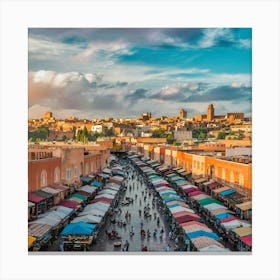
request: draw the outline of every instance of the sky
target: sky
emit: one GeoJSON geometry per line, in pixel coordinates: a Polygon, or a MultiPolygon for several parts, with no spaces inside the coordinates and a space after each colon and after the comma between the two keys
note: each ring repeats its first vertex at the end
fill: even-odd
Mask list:
{"type": "Polygon", "coordinates": [[[244,112],[246,116],[251,116],[252,106],[252,88],[251,81],[252,59],[252,30],[248,28],[82,28],[30,28],[28,36],[28,106],[29,118],[42,118],[45,111],[52,111],[55,118],[65,118],[71,116],[90,119],[100,119],[106,117],[123,118],[138,117],[145,112],[151,112],[154,117],[179,115],[179,109],[185,109],[189,117],[199,114],[206,114],[208,104],[214,104],[216,116],[230,112],[244,112]]]}

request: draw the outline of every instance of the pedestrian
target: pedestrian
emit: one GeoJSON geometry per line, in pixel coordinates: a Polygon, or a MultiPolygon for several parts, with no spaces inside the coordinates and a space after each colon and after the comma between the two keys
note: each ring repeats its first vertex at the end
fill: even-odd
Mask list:
{"type": "Polygon", "coordinates": [[[157,233],[157,229],[154,229],[153,236],[156,237],[157,233]]]}
{"type": "Polygon", "coordinates": [[[129,243],[127,239],[125,245],[125,251],[128,251],[129,247],[129,243]]]}
{"type": "Polygon", "coordinates": [[[168,235],[169,239],[172,239],[172,231],[170,231],[168,235]]]}
{"type": "Polygon", "coordinates": [[[170,251],[170,245],[168,244],[165,249],[165,251],[170,251]]]}

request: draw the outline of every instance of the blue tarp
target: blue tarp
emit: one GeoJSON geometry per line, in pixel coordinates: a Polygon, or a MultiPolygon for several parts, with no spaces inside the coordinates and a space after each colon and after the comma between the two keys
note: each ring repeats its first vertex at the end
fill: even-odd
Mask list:
{"type": "Polygon", "coordinates": [[[113,171],[112,174],[115,175],[125,176],[125,173],[120,171],[113,171]]]}
{"type": "Polygon", "coordinates": [[[176,207],[181,205],[177,203],[176,203],[168,206],[167,207],[167,208],[171,208],[176,207]]]}
{"type": "Polygon", "coordinates": [[[179,179],[174,182],[177,183],[185,182],[185,180],[183,179],[179,179]]]}
{"type": "Polygon", "coordinates": [[[221,220],[222,219],[233,217],[233,215],[228,213],[219,213],[221,214],[216,214],[215,217],[216,218],[221,220]]]}
{"type": "Polygon", "coordinates": [[[102,186],[102,183],[97,181],[95,181],[91,183],[91,186],[100,187],[102,186]]]}
{"type": "Polygon", "coordinates": [[[93,178],[87,177],[81,177],[80,180],[84,182],[89,183],[92,179],[93,178]]]}
{"type": "Polygon", "coordinates": [[[66,226],[61,233],[61,235],[88,235],[92,234],[96,227],[97,226],[93,224],[89,224],[84,222],[78,222],[76,223],[72,223],[66,226]]]}
{"type": "Polygon", "coordinates": [[[165,203],[176,200],[184,202],[185,201],[181,198],[177,196],[175,197],[176,196],[172,197],[171,197],[164,200],[162,201],[165,203]]]}
{"type": "Polygon", "coordinates": [[[211,238],[215,240],[220,240],[219,236],[216,234],[212,232],[207,232],[202,230],[198,230],[200,231],[196,231],[187,233],[185,234],[191,239],[199,237],[204,236],[211,238]]]}
{"type": "Polygon", "coordinates": [[[161,192],[160,195],[161,196],[175,195],[176,195],[176,192],[174,191],[169,191],[165,192],[161,192]]]}
{"type": "Polygon", "coordinates": [[[231,189],[224,191],[220,193],[218,193],[222,196],[224,196],[232,194],[236,192],[235,190],[231,189]]]}

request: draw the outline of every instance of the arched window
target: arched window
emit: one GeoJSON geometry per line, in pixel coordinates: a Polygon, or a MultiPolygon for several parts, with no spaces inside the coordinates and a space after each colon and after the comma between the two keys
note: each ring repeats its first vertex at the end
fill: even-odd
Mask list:
{"type": "Polygon", "coordinates": [[[224,167],[222,170],[222,180],[224,180],[225,182],[226,177],[226,173],[224,167]]]}
{"type": "Polygon", "coordinates": [[[76,165],[74,168],[74,177],[77,177],[78,176],[77,172],[78,174],[78,169],[76,165]]]}
{"type": "Polygon", "coordinates": [[[83,163],[81,161],[80,166],[80,173],[82,176],[83,172],[83,163]]]}
{"type": "Polygon", "coordinates": [[[233,183],[235,182],[234,173],[232,170],[230,173],[230,182],[233,183]]]}
{"type": "Polygon", "coordinates": [[[66,170],[67,175],[65,176],[67,176],[67,180],[70,180],[71,178],[71,168],[67,168],[67,172],[66,170]]]}
{"type": "Polygon", "coordinates": [[[54,182],[56,183],[60,182],[60,168],[58,167],[56,167],[54,171],[54,182]]]}
{"type": "Polygon", "coordinates": [[[239,184],[240,186],[244,186],[244,178],[243,174],[239,174],[239,184]]]}
{"type": "Polygon", "coordinates": [[[47,174],[46,170],[43,170],[41,173],[41,187],[43,187],[47,186],[47,174]]]}

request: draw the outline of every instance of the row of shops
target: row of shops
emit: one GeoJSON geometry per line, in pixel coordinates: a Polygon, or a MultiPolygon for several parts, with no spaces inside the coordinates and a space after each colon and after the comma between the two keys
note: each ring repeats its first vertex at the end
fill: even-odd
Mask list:
{"type": "Polygon", "coordinates": [[[172,209],[170,214],[175,214],[178,223],[178,216],[190,216],[190,213],[186,214],[177,214],[177,213],[189,211],[192,209],[199,215],[199,221],[193,216],[189,226],[194,227],[197,231],[191,232],[184,226],[187,239],[198,251],[224,251],[229,250],[224,248],[220,249],[220,236],[226,242],[230,243],[229,247],[239,251],[252,251],[252,245],[251,208],[252,204],[251,201],[242,201],[242,196],[229,187],[224,186],[217,182],[207,182],[204,178],[200,178],[195,181],[190,182],[189,174],[184,173],[183,169],[179,167],[173,168],[169,166],[163,166],[155,161],[145,160],[141,161],[137,155],[133,155],[132,160],[139,164],[140,169],[145,173],[146,171],[149,180],[159,192],[160,196],[165,195],[163,203],[168,203],[167,208],[172,209]],[[236,203],[233,207],[229,208],[228,199],[234,199],[236,203]],[[212,227],[216,233],[212,234],[212,227]],[[212,236],[212,240],[209,240],[210,236],[212,236]],[[154,169],[148,169],[149,167],[154,169]]]}
{"type": "Polygon", "coordinates": [[[167,178],[170,183],[186,200],[197,213],[202,216],[204,221],[217,231],[219,235],[223,238],[225,242],[229,242],[232,249],[240,251],[251,251],[252,247],[252,231],[251,222],[248,220],[241,219],[237,212],[233,211],[241,208],[246,209],[251,205],[251,201],[244,202],[240,204],[236,204],[233,209],[229,209],[227,201],[227,196],[231,196],[234,194],[236,199],[240,199],[241,197],[236,191],[228,187],[223,186],[217,182],[209,182],[201,183],[199,187],[194,185],[187,181],[174,170],[170,170],[164,173],[165,178],[167,178]],[[205,185],[209,187],[211,183],[211,195],[203,191],[205,185]]]}
{"type": "MultiPolygon", "coordinates": [[[[59,241],[59,246],[61,251],[68,250],[88,250],[92,244],[96,239],[100,229],[104,223],[105,219],[111,212],[114,205],[118,203],[119,195],[122,188],[124,177],[119,175],[108,174],[106,171],[101,174],[107,177],[99,176],[99,177],[106,180],[106,184],[93,180],[97,177],[84,177],[80,179],[85,185],[76,188],[73,193],[69,192],[65,199],[38,216],[38,219],[29,222],[28,227],[28,245],[29,251],[47,250],[55,242],[59,241]]],[[[121,166],[114,166],[122,172],[121,166]]],[[[35,204],[34,206],[38,207],[35,202],[29,201],[35,204]]],[[[37,204],[43,201],[41,199],[37,204]]]]}
{"type": "MultiPolygon", "coordinates": [[[[185,244],[183,250],[190,251],[204,251],[216,249],[218,251],[228,251],[221,242],[220,237],[204,224],[203,224],[200,216],[195,213],[181,196],[176,191],[170,184],[160,173],[171,169],[167,167],[162,167],[156,161],[142,160],[134,156],[129,156],[129,157],[136,167],[144,176],[146,181],[154,190],[161,202],[162,208],[163,206],[165,216],[178,237],[181,244],[185,244]]],[[[189,174],[183,174],[186,176],[189,174]]]]}

